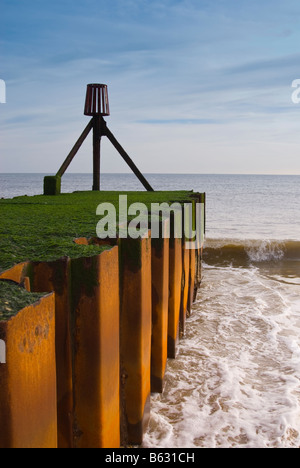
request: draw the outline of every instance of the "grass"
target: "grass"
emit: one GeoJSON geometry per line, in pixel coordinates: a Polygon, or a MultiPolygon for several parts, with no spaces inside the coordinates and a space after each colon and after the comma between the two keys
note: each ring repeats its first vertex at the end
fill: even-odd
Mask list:
{"type": "Polygon", "coordinates": [[[17,197],[13,199],[0,199],[0,271],[4,271],[16,264],[26,261],[52,261],[65,256],[76,258],[94,256],[109,247],[93,245],[84,246],[75,244],[74,239],[80,237],[96,237],[96,226],[100,218],[96,214],[96,209],[99,204],[105,202],[112,203],[118,209],[119,195],[128,195],[128,206],[135,202],[143,203],[149,208],[152,203],[161,203],[186,202],[190,201],[191,192],[182,191],[180,192],[79,192],[71,194],[62,194],[58,196],[49,196],[17,197]]]}
{"type": "Polygon", "coordinates": [[[21,310],[26,307],[33,304],[42,298],[46,294],[32,293],[28,292],[24,289],[13,283],[8,281],[0,281],[0,321],[6,321],[17,314],[21,310]]]}

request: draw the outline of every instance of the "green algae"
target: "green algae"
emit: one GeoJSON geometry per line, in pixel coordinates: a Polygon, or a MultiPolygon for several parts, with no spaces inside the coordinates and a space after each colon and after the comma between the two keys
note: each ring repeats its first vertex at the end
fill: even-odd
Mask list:
{"type": "Polygon", "coordinates": [[[99,257],[95,256],[90,258],[80,258],[74,259],[71,263],[71,286],[72,294],[71,292],[72,302],[72,310],[76,310],[82,293],[88,297],[93,297],[95,290],[99,284],[98,262],[98,258],[99,257]]]}
{"type": "Polygon", "coordinates": [[[142,239],[133,239],[127,238],[129,239],[124,239],[120,240],[119,248],[120,247],[119,253],[120,261],[120,267],[121,277],[123,275],[125,264],[131,271],[136,272],[140,270],[142,266],[142,239]]]}
{"type": "Polygon", "coordinates": [[[55,176],[46,176],[44,179],[44,194],[47,195],[59,195],[61,192],[61,177],[57,175],[55,176]]]}
{"type": "Polygon", "coordinates": [[[8,281],[0,281],[0,321],[7,321],[17,314],[20,310],[37,302],[43,297],[45,296],[45,293],[31,293],[26,290],[18,285],[12,282],[8,281]]]}
{"type": "Polygon", "coordinates": [[[56,196],[48,196],[18,197],[7,200],[0,200],[0,271],[4,271],[14,265],[25,261],[50,262],[66,256],[71,258],[92,257],[99,254],[110,246],[100,246],[94,243],[87,245],[76,245],[74,239],[81,237],[93,238],[96,234],[96,227],[100,217],[96,215],[97,206],[101,203],[111,203],[115,206],[118,214],[119,195],[128,195],[128,206],[135,202],[144,203],[150,211],[151,203],[181,203],[190,202],[193,192],[183,191],[168,192],[78,192],[71,194],[63,194],[56,196]]]}

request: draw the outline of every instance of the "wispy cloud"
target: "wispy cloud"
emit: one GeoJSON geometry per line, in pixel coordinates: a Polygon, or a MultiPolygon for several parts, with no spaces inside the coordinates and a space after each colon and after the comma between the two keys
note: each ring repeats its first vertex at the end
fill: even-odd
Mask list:
{"type": "Polygon", "coordinates": [[[137,121],[137,123],[145,124],[164,125],[213,125],[223,123],[219,120],[213,119],[147,119],[149,120],[145,120],[137,121]]]}
{"type": "MultiPolygon", "coordinates": [[[[203,164],[207,164],[207,172],[216,172],[215,165],[221,169],[219,152],[223,151],[232,167],[237,161],[233,155],[242,152],[242,142],[248,148],[259,153],[264,147],[266,157],[272,165],[282,163],[274,161],[274,149],[270,144],[275,133],[277,146],[279,135],[282,148],[296,141],[294,131],[300,109],[291,102],[291,81],[300,77],[298,52],[300,7],[298,0],[279,1],[193,0],[87,0],[80,2],[65,0],[38,3],[33,0],[2,0],[3,8],[1,39],[0,77],[7,82],[7,104],[0,107],[1,170],[30,170],[54,172],[86,123],[83,111],[86,83],[99,81],[108,83],[111,108],[110,126],[120,137],[125,146],[132,149],[150,173],[162,164],[158,155],[158,160],[148,155],[164,153],[164,163],[176,168],[180,172],[187,161],[195,162],[194,155],[204,148],[209,157],[203,164]],[[180,157],[174,167],[174,154],[185,153],[184,162],[180,157]],[[183,129],[174,136],[180,125],[183,129]]],[[[88,142],[71,169],[86,172],[86,161],[90,161],[90,146],[88,142]]],[[[291,170],[300,172],[299,159],[295,149],[289,146],[291,170]]],[[[109,171],[116,170],[111,148],[105,147],[108,157],[103,166],[109,171]]]]}

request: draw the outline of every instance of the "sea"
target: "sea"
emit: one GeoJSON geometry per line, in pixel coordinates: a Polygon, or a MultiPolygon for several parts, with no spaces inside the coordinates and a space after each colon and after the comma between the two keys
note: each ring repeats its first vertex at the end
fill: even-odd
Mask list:
{"type": "MultiPolygon", "coordinates": [[[[152,407],[150,423],[142,445],[147,448],[300,448],[300,176],[247,175],[149,174],[147,178],[155,190],[192,190],[206,193],[206,237],[204,251],[203,281],[186,328],[186,333],[179,346],[177,360],[168,360],[164,392],[152,395],[152,407]]],[[[42,193],[43,174],[0,174],[0,198],[9,198],[25,194],[29,196],[42,193]]],[[[137,190],[144,189],[132,174],[102,174],[102,190],[137,190]]],[[[63,192],[92,189],[92,176],[88,174],[66,174],[63,179],[63,192]]]]}

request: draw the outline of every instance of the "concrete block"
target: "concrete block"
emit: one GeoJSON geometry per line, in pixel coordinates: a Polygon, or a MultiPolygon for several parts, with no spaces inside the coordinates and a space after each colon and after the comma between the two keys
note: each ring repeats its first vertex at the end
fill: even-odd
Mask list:
{"type": "Polygon", "coordinates": [[[44,179],[44,195],[51,195],[49,196],[59,195],[61,192],[61,177],[59,176],[46,176],[44,179]]]}

